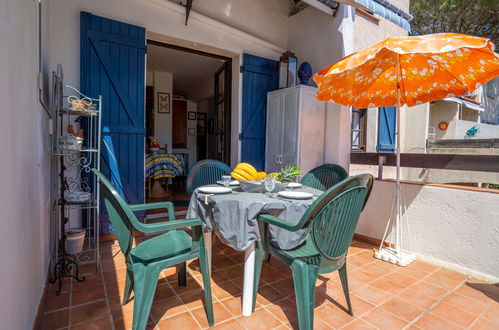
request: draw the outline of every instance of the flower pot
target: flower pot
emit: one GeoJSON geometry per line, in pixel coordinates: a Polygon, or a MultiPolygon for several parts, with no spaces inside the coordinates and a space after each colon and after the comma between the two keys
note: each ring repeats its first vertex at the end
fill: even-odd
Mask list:
{"type": "Polygon", "coordinates": [[[72,254],[77,254],[81,252],[82,252],[84,244],[86,232],[84,228],[71,228],[66,230],[66,244],[65,246],[67,253],[72,254]]]}

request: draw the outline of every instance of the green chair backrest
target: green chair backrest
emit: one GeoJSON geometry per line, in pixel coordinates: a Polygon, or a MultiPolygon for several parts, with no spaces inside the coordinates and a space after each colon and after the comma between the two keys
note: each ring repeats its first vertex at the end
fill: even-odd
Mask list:
{"type": "Polygon", "coordinates": [[[338,165],[332,164],[325,164],[317,167],[308,172],[301,180],[300,182],[305,185],[319,190],[325,191],[332,187],[343,180],[349,176],[345,169],[338,165]]]}
{"type": "Polygon", "coordinates": [[[343,257],[347,252],[350,244],[362,210],[372,187],[372,176],[369,174],[362,174],[347,179],[324,192],[311,206],[307,211],[301,221],[305,227],[309,226],[312,240],[316,248],[323,257],[331,260],[335,260],[343,257]]]}
{"type": "Polygon", "coordinates": [[[116,233],[121,251],[126,257],[132,248],[133,240],[133,228],[132,221],[138,221],[128,205],[112,185],[107,177],[106,177],[100,172],[95,169],[91,169],[98,178],[102,196],[104,201],[109,218],[116,233]]]}
{"type": "Polygon", "coordinates": [[[191,193],[197,188],[201,186],[211,184],[215,184],[224,175],[231,175],[232,170],[229,166],[221,162],[216,160],[207,159],[199,161],[193,166],[189,172],[187,179],[187,191],[191,193]]]}

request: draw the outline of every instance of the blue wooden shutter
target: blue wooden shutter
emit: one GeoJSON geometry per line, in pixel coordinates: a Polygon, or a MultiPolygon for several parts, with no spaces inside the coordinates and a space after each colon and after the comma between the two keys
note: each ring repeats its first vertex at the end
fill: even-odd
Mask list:
{"type": "Polygon", "coordinates": [[[250,163],[259,170],[263,170],[265,166],[265,140],[266,112],[267,92],[278,89],[279,62],[248,54],[243,54],[243,65],[240,70],[243,74],[242,117],[240,138],[241,142],[241,161],[250,163]]]}
{"type": "Polygon", "coordinates": [[[144,28],[93,15],[86,12],[81,12],[80,19],[81,36],[80,86],[83,93],[91,97],[102,95],[102,130],[101,153],[101,171],[110,178],[116,188],[129,203],[144,203],[144,141],[145,134],[144,111],[145,87],[145,55],[146,49],[144,28]]]}
{"type": "Polygon", "coordinates": [[[396,118],[397,114],[396,107],[379,107],[378,110],[378,135],[377,152],[382,153],[395,153],[395,144],[396,122],[396,118]]]}

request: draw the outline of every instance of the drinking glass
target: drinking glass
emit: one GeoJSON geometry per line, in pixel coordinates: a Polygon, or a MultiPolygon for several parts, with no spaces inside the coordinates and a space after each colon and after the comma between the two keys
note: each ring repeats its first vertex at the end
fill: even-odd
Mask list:
{"type": "Polygon", "coordinates": [[[231,176],[229,175],[224,175],[223,174],[222,179],[223,184],[226,188],[230,186],[231,178],[231,176]]]}
{"type": "Polygon", "coordinates": [[[264,181],[264,185],[267,192],[272,196],[273,196],[272,191],[274,190],[276,182],[274,178],[267,177],[264,181]]]}

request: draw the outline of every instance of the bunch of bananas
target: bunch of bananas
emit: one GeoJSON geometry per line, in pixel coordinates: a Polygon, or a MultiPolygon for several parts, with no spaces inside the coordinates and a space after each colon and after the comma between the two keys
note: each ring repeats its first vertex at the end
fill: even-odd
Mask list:
{"type": "Polygon", "coordinates": [[[241,181],[260,180],[266,177],[267,174],[264,172],[259,172],[251,165],[247,163],[239,163],[235,168],[231,174],[232,177],[237,180],[241,181]]]}

